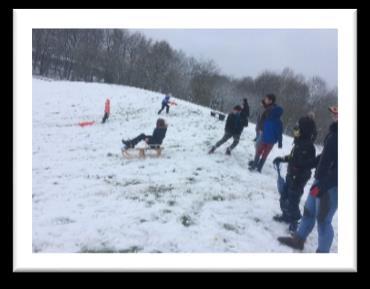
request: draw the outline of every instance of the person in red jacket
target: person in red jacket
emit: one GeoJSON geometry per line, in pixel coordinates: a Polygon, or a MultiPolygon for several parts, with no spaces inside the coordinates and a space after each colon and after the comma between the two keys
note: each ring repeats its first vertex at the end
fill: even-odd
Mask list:
{"type": "Polygon", "coordinates": [[[102,123],[106,123],[104,122],[108,119],[110,112],[110,100],[111,99],[107,98],[105,104],[104,117],[103,115],[102,123]]]}

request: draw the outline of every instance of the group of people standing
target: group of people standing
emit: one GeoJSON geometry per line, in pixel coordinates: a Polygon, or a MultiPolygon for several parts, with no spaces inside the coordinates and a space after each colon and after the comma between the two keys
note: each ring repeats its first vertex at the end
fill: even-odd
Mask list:
{"type": "MultiPolygon", "coordinates": [[[[291,236],[277,238],[280,243],[296,249],[303,250],[305,240],[314,228],[316,218],[318,225],[318,247],[316,252],[324,253],[329,252],[334,235],[331,223],[337,209],[338,181],[337,163],[338,157],[337,139],[338,121],[338,108],[332,105],[329,109],[333,119],[329,132],[325,139],[322,153],[316,156],[316,152],[314,144],[317,136],[317,131],[313,113],[309,113],[300,118],[293,129],[294,143],[289,155],[278,157],[273,160],[274,165],[280,172],[280,163],[287,163],[287,172],[285,179],[281,179],[279,186],[281,214],[275,215],[272,220],[279,222],[287,223],[291,236]],[[299,205],[306,185],[310,179],[312,169],[315,169],[315,179],[305,204],[303,216],[300,211],[299,205]]],[[[262,112],[257,117],[255,144],[255,158],[249,161],[249,170],[261,172],[268,156],[277,142],[278,148],[282,148],[283,124],[281,118],[284,112],[282,107],[276,104],[276,96],[268,93],[261,101],[262,112]]],[[[247,99],[244,99],[242,106],[236,105],[228,116],[226,122],[224,136],[209,150],[209,154],[213,154],[217,148],[233,137],[233,143],[226,150],[226,154],[230,155],[232,150],[237,146],[244,127],[248,126],[249,108],[247,99]]]]}

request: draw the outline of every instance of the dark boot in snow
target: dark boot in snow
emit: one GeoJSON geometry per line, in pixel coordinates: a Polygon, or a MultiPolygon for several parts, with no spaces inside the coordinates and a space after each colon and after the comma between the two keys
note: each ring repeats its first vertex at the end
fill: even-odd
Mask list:
{"type": "Polygon", "coordinates": [[[226,153],[225,151],[226,155],[230,155],[229,156],[231,155],[231,151],[230,148],[227,148],[226,153]]]}
{"type": "Polygon", "coordinates": [[[257,154],[254,159],[254,160],[249,162],[249,170],[254,170],[256,168],[259,161],[259,157],[257,154]]]}
{"type": "Polygon", "coordinates": [[[261,158],[258,163],[257,166],[257,171],[261,173],[261,171],[263,167],[266,160],[266,159],[261,158]]]}
{"type": "Polygon", "coordinates": [[[291,223],[289,219],[283,214],[279,215],[275,215],[273,218],[274,221],[279,222],[291,223]]]}
{"type": "Polygon", "coordinates": [[[291,237],[278,237],[278,241],[281,243],[294,249],[303,250],[304,246],[304,240],[303,240],[296,235],[298,234],[295,234],[291,237]]]}
{"type": "Polygon", "coordinates": [[[213,146],[208,153],[209,154],[213,154],[214,153],[216,148],[213,146]]]}

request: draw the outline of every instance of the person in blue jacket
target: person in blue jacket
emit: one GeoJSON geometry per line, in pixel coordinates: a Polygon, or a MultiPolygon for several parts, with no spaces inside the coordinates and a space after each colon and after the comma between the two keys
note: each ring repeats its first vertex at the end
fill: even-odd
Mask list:
{"type": "Polygon", "coordinates": [[[124,140],[123,138],[122,142],[125,146],[121,149],[125,150],[130,148],[134,148],[139,142],[144,140],[150,147],[151,148],[155,148],[159,147],[162,143],[164,138],[165,138],[167,129],[167,125],[164,119],[160,118],[159,117],[156,124],[156,128],[154,130],[152,135],[146,135],[143,133],[134,138],[130,140],[124,140]]]}
{"type": "Polygon", "coordinates": [[[329,132],[324,141],[324,146],[321,155],[317,158],[318,162],[315,173],[315,180],[311,188],[304,207],[304,211],[302,219],[296,233],[289,237],[279,237],[278,240],[281,243],[294,249],[303,250],[305,241],[314,228],[316,220],[318,227],[318,245],[316,253],[329,253],[332,243],[334,237],[334,233],[332,225],[332,220],[338,208],[338,110],[336,106],[329,107],[334,122],[330,125],[329,132]]]}
{"type": "Polygon", "coordinates": [[[270,111],[263,124],[261,139],[257,146],[254,160],[250,164],[249,169],[252,170],[258,169],[256,170],[260,173],[265,162],[275,143],[278,143],[278,147],[282,149],[282,140],[283,126],[282,122],[280,118],[283,113],[283,109],[279,106],[274,104],[270,111]]]}
{"type": "Polygon", "coordinates": [[[166,112],[168,115],[169,111],[170,97],[169,95],[166,95],[164,99],[162,101],[162,106],[160,110],[159,109],[158,114],[162,114],[160,113],[162,112],[164,108],[166,108],[166,112]]]}

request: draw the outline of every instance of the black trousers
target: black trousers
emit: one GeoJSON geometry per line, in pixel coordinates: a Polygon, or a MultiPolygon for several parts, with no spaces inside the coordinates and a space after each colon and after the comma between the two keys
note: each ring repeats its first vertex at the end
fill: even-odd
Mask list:
{"type": "Polygon", "coordinates": [[[162,104],[162,107],[158,112],[159,115],[163,110],[166,106],[166,113],[169,113],[169,105],[167,104],[162,104]]]}
{"type": "Polygon", "coordinates": [[[104,122],[109,118],[109,114],[107,113],[105,113],[102,120],[102,123],[106,123],[104,122]]]}
{"type": "Polygon", "coordinates": [[[148,144],[150,148],[157,148],[161,145],[160,144],[156,144],[152,143],[152,139],[153,139],[151,135],[146,135],[143,133],[134,138],[135,139],[130,140],[130,144],[132,148],[136,146],[139,142],[144,140],[147,139],[148,139],[147,145],[148,144]]]}
{"type": "Polygon", "coordinates": [[[229,148],[231,150],[235,148],[239,142],[240,136],[239,134],[232,134],[228,132],[225,132],[224,136],[215,144],[215,148],[217,148],[227,141],[232,137],[233,137],[233,142],[229,148]]]}

